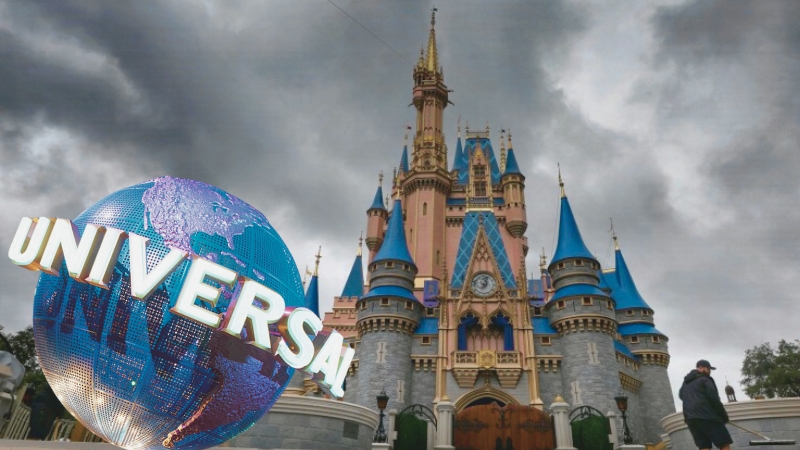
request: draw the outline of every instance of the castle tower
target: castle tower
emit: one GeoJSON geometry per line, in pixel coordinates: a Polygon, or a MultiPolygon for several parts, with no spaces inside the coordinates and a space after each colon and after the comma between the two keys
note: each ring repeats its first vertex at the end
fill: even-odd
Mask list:
{"type": "Polygon", "coordinates": [[[600,287],[600,265],[585,245],[575,220],[559,174],[561,193],[561,208],[557,248],[548,269],[556,292],[545,306],[544,311],[550,323],[558,332],[562,355],[562,383],[567,400],[572,406],[589,405],[603,412],[615,409],[614,395],[619,391],[619,379],[614,341],[617,325],[615,320],[614,301],[600,287]]]}
{"type": "Polygon", "coordinates": [[[398,199],[394,203],[383,243],[369,266],[369,291],[357,302],[357,320],[356,325],[360,342],[356,350],[360,369],[358,373],[358,391],[348,400],[369,408],[374,407],[375,398],[383,389],[390,395],[389,407],[401,410],[411,403],[413,365],[410,356],[412,352],[412,334],[419,324],[423,308],[412,292],[417,269],[409,252],[403,225],[402,201],[398,199]]]}
{"type": "Polygon", "coordinates": [[[644,381],[638,389],[638,413],[645,442],[657,442],[662,432],[660,419],[675,412],[675,408],[667,371],[670,357],[667,345],[668,337],[655,328],[653,318],[654,312],[644,300],[638,291],[619,247],[616,235],[614,235],[615,253],[615,273],[604,276],[612,289],[612,294],[616,302],[616,314],[620,339],[641,362],[636,377],[644,381]]]}
{"type": "Polygon", "coordinates": [[[373,260],[384,239],[384,234],[388,216],[388,213],[384,205],[382,185],[383,175],[382,172],[379,177],[379,185],[375,194],[372,205],[366,212],[368,217],[367,228],[367,234],[366,243],[370,253],[369,257],[369,261],[373,260]]]}
{"type": "MultiPolygon", "coordinates": [[[[449,90],[444,83],[443,73],[438,61],[435,32],[435,10],[432,16],[427,51],[421,57],[413,72],[414,84],[412,95],[412,102],[416,110],[416,125],[410,163],[404,168],[402,163],[397,187],[403,199],[406,231],[410,253],[416,263],[418,270],[416,288],[421,289],[425,280],[443,280],[441,266],[445,253],[445,224],[446,201],[451,185],[450,175],[447,169],[447,149],[444,141],[443,126],[443,110],[447,106],[449,90]]],[[[404,147],[404,162],[407,149],[404,147]]]]}

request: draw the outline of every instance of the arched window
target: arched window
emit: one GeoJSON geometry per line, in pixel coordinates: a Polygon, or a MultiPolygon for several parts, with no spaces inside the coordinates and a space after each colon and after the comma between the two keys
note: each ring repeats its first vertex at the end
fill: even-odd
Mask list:
{"type": "Polygon", "coordinates": [[[423,203],[422,208],[422,212],[423,216],[427,215],[427,203],[423,203]]]}

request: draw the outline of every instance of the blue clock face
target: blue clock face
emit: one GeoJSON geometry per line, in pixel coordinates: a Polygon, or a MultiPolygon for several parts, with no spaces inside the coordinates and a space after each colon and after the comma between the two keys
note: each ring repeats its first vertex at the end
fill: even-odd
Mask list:
{"type": "Polygon", "coordinates": [[[479,273],[472,278],[471,287],[474,294],[481,297],[485,297],[491,295],[495,290],[497,286],[497,282],[493,276],[489,274],[485,273],[479,273]]]}

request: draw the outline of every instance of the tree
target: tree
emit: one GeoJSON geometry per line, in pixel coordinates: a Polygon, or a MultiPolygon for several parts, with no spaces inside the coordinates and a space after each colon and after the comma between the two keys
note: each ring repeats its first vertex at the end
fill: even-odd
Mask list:
{"type": "Polygon", "coordinates": [[[769,343],[762,344],[746,351],[742,369],[742,383],[745,387],[745,393],[751,397],[763,395],[769,398],[778,397],[800,397],[800,340],[790,341],[780,340],[777,349],[773,349],[769,343]]]}
{"type": "Polygon", "coordinates": [[[14,356],[25,366],[26,372],[22,382],[29,384],[38,391],[47,383],[39,364],[38,358],[36,354],[33,330],[32,325],[14,334],[6,334],[1,332],[3,328],[0,324],[0,332],[2,344],[2,349],[9,351],[14,356]],[[6,349],[7,345],[11,347],[6,349]]]}

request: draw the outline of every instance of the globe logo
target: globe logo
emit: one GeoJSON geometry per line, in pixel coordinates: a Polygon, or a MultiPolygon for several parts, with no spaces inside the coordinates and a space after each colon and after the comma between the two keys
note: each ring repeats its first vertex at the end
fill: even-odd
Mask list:
{"type": "MultiPolygon", "coordinates": [[[[131,296],[130,241],[120,246],[118,259],[111,263],[106,289],[74,280],[62,266],[58,275],[42,273],[35,294],[33,319],[36,347],[42,368],[52,388],[66,408],[90,430],[113,444],[127,448],[206,448],[223,443],[247,429],[270,409],[287,385],[295,370],[262,348],[243,342],[249,329],[242,330],[242,338],[198,323],[169,311],[174,306],[193,258],[184,259],[143,301],[131,296]]],[[[198,181],[164,177],[117,191],[86,210],[73,221],[80,234],[90,224],[117,229],[148,238],[146,267],[150,271],[174,248],[232,270],[279,293],[288,308],[303,306],[303,289],[295,263],[283,240],[259,211],[220,189],[198,181]]],[[[220,294],[211,311],[223,315],[235,296],[234,288],[206,279],[206,284],[219,288],[220,294]]]]}

